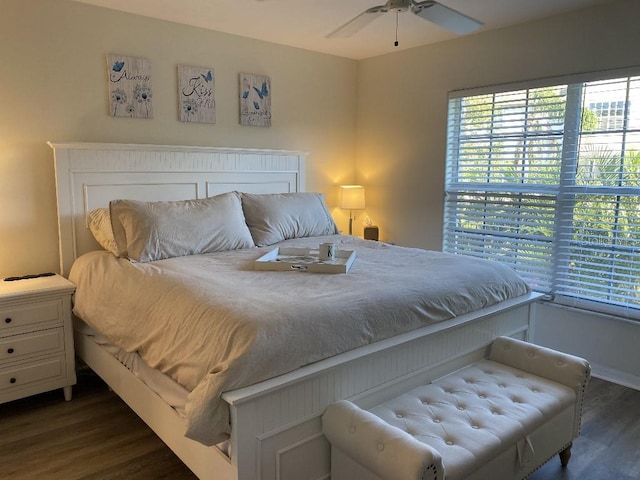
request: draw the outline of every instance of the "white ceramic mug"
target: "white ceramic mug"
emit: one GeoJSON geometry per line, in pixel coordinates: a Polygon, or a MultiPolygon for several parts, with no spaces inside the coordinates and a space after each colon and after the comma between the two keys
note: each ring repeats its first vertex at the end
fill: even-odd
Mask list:
{"type": "Polygon", "coordinates": [[[321,243],[319,249],[319,257],[320,261],[331,261],[335,260],[336,252],[337,248],[335,243],[321,243]]]}

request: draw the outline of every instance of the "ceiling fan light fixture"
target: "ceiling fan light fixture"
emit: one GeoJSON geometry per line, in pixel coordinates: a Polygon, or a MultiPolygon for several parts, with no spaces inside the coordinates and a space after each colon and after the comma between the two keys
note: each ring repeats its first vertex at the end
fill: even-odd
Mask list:
{"type": "Polygon", "coordinates": [[[387,7],[388,11],[392,11],[398,13],[406,11],[410,8],[411,4],[411,0],[389,0],[385,6],[387,7]]]}

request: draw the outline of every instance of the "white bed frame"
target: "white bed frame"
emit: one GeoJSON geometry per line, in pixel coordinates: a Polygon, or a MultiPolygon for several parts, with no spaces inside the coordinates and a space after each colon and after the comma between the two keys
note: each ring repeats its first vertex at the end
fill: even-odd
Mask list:
{"type": "MultiPolygon", "coordinates": [[[[334,401],[347,398],[365,407],[396,395],[401,391],[438,377],[486,355],[487,347],[496,336],[505,335],[527,340],[538,294],[530,294],[489,308],[407,333],[327,359],[252,386],[224,393],[222,398],[229,404],[232,426],[229,457],[215,447],[208,447],[183,437],[184,421],[174,410],[102,348],[82,335],[76,335],[76,352],[156,433],[200,479],[223,480],[297,480],[330,478],[330,448],[321,431],[321,416],[326,406],[334,401]]],[[[306,152],[121,144],[49,143],[54,150],[58,203],[61,273],[66,276],[75,258],[88,251],[99,249],[87,227],[88,212],[116,198],[147,200],[173,200],[204,197],[232,190],[260,193],[304,191],[306,152]]]]}

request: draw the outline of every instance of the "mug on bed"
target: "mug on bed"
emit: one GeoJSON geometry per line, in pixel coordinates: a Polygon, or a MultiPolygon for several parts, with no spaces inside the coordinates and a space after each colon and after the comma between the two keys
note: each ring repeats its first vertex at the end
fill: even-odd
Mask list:
{"type": "Polygon", "coordinates": [[[319,261],[331,261],[335,260],[336,252],[337,248],[335,243],[321,243],[319,249],[319,261]]]}

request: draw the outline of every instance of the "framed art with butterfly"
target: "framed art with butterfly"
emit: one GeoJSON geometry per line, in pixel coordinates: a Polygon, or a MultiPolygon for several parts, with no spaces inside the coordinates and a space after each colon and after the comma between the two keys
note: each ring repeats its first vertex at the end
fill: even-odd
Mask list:
{"type": "Polygon", "coordinates": [[[178,88],[179,110],[179,119],[183,122],[216,123],[215,80],[214,69],[207,67],[188,66],[178,65],[178,88]]]}
{"type": "Polygon", "coordinates": [[[271,86],[269,77],[265,76],[242,73],[240,75],[240,125],[246,125],[267,127],[271,127],[271,86]]]}
{"type": "Polygon", "coordinates": [[[109,54],[107,58],[107,64],[109,95],[109,114],[116,117],[153,118],[153,101],[151,67],[150,61],[146,58],[109,54]]]}

